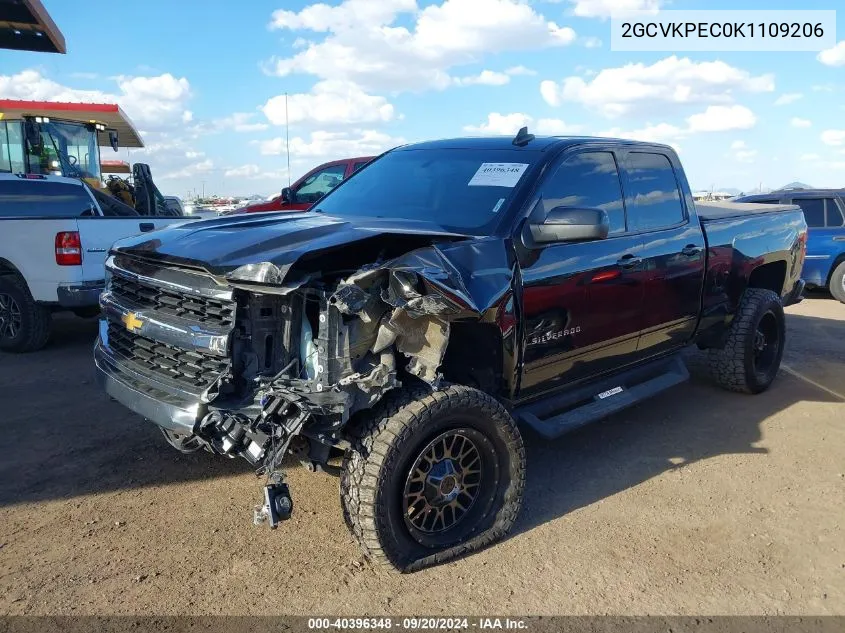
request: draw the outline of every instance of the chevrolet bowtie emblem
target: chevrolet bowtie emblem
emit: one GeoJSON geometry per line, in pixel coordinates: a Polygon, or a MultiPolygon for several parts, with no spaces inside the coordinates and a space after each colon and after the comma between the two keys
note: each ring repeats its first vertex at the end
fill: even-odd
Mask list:
{"type": "Polygon", "coordinates": [[[141,328],[143,324],[142,320],[136,317],[135,313],[129,312],[122,317],[122,321],[128,331],[133,332],[133,333],[141,328]]]}

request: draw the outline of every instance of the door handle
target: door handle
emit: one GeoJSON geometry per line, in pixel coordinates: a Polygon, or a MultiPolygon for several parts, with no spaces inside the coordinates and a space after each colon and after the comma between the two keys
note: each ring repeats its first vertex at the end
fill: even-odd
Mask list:
{"type": "Polygon", "coordinates": [[[618,266],[624,269],[630,269],[635,267],[642,263],[642,259],[632,254],[626,254],[620,258],[617,262],[618,266]]]}
{"type": "Polygon", "coordinates": [[[691,244],[684,247],[681,251],[684,256],[691,257],[698,255],[701,251],[701,249],[695,245],[691,244]]]}
{"type": "Polygon", "coordinates": [[[153,231],[155,228],[154,223],[141,222],[139,226],[141,232],[146,232],[153,231]]]}

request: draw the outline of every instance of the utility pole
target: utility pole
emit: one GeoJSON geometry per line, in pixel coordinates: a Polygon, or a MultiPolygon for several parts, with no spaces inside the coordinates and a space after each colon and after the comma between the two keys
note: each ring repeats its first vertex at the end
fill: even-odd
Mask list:
{"type": "Polygon", "coordinates": [[[206,180],[203,180],[202,183],[202,197],[204,200],[205,196],[204,189],[206,180]]]}
{"type": "Polygon", "coordinates": [[[290,160],[289,132],[288,104],[288,94],[286,91],[285,96],[285,109],[286,131],[286,141],[287,163],[288,187],[290,187],[291,183],[290,160]]]}

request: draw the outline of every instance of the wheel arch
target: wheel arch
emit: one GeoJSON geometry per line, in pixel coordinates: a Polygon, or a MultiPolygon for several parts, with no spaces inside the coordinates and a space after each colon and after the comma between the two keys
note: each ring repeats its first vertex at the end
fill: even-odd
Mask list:
{"type": "Polygon", "coordinates": [[[845,261],[845,252],[841,252],[833,262],[827,275],[826,282],[826,286],[829,287],[834,273],[837,267],[845,261]]]}
{"type": "Polygon", "coordinates": [[[7,259],[0,257],[0,276],[15,275],[23,278],[23,274],[21,272],[12,262],[7,259]]]}
{"type": "Polygon", "coordinates": [[[763,264],[753,269],[749,276],[745,290],[752,288],[771,290],[781,296],[782,296],[786,281],[787,275],[787,262],[783,260],[779,260],[763,264]]]}

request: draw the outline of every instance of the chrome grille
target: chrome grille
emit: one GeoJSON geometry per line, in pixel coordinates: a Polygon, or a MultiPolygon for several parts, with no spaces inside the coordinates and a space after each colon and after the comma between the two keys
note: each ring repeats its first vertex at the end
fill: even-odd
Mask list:
{"type": "Polygon", "coordinates": [[[108,347],[118,359],[140,373],[160,381],[193,393],[199,393],[210,387],[227,368],[228,360],[194,350],[183,349],[146,338],[130,332],[118,324],[111,322],[108,325],[108,347]]]}
{"type": "Polygon", "coordinates": [[[175,316],[204,324],[231,327],[235,316],[235,302],[198,295],[180,293],[174,289],[155,286],[114,274],[109,285],[109,291],[117,302],[130,308],[152,310],[168,315],[175,316]]]}

